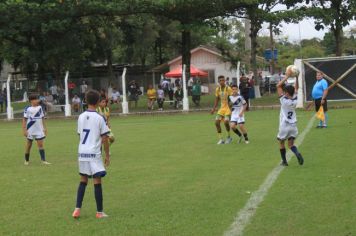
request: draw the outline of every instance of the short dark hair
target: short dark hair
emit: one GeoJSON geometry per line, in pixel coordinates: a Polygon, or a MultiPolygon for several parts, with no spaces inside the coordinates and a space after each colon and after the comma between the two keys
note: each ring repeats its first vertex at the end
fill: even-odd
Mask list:
{"type": "Polygon", "coordinates": [[[35,100],[39,98],[37,94],[30,94],[28,98],[29,100],[30,101],[35,100]]]}
{"type": "Polygon", "coordinates": [[[236,87],[237,88],[239,87],[235,84],[232,84],[231,87],[232,88],[236,87]]]}
{"type": "Polygon", "coordinates": [[[295,90],[294,86],[290,85],[286,85],[284,89],[290,96],[293,96],[295,91],[295,90]]]}
{"type": "Polygon", "coordinates": [[[86,93],[85,97],[88,104],[89,105],[97,105],[99,100],[100,96],[99,92],[95,90],[90,90],[86,93]]]}
{"type": "Polygon", "coordinates": [[[223,75],[219,75],[218,78],[218,80],[223,79],[225,80],[225,77],[223,75]]]}

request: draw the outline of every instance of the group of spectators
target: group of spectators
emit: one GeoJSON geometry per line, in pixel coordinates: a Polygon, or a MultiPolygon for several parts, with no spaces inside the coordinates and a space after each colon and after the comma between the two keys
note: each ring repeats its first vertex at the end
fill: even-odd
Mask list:
{"type": "MultiPolygon", "coordinates": [[[[181,80],[177,78],[172,84],[169,80],[163,79],[159,85],[157,90],[150,84],[147,90],[147,106],[148,110],[153,110],[156,101],[158,105],[158,110],[162,111],[164,103],[167,96],[168,98],[167,102],[176,109],[178,109],[182,104],[183,99],[184,95],[182,87],[181,80]]],[[[194,104],[198,107],[200,104],[201,88],[200,81],[197,79],[190,78],[187,83],[188,91],[188,96],[192,96],[192,100],[194,104]]]]}

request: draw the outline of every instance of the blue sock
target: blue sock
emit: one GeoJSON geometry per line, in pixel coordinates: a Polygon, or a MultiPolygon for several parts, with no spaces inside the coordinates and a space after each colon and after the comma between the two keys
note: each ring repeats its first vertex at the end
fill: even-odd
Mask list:
{"type": "Polygon", "coordinates": [[[77,197],[76,208],[81,208],[82,206],[82,202],[84,197],[85,191],[87,185],[88,184],[84,182],[80,182],[77,193],[77,197]]]}
{"type": "Polygon", "coordinates": [[[39,151],[41,158],[42,161],[45,161],[45,153],[44,149],[40,149],[39,151]]]}
{"type": "Polygon", "coordinates": [[[290,148],[295,155],[299,155],[299,154],[298,150],[296,146],[293,146],[290,148]]]}
{"type": "Polygon", "coordinates": [[[95,197],[97,208],[97,212],[102,212],[103,210],[103,200],[102,189],[102,185],[100,184],[94,184],[94,189],[95,197]]]}
{"type": "Polygon", "coordinates": [[[322,119],[321,121],[320,119],[319,124],[318,126],[322,126],[323,124],[322,119]]]}

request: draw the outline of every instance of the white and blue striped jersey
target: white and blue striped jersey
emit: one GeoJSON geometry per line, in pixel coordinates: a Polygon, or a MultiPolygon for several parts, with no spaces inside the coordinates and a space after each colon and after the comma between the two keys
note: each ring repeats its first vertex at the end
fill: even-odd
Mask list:
{"type": "Polygon", "coordinates": [[[44,135],[44,129],[42,120],[45,116],[43,110],[41,106],[27,106],[24,111],[24,118],[27,119],[26,128],[29,135],[40,135],[38,136],[44,135]]]}
{"type": "Polygon", "coordinates": [[[297,100],[297,96],[292,97],[294,98],[289,98],[283,95],[283,96],[280,97],[281,108],[280,111],[280,125],[282,125],[284,123],[292,124],[296,124],[297,123],[296,110],[297,100]]]}
{"type": "Polygon", "coordinates": [[[243,109],[243,107],[246,103],[245,99],[240,95],[236,95],[238,96],[229,96],[229,101],[232,105],[232,115],[239,115],[243,109]]]}
{"type": "Polygon", "coordinates": [[[80,115],[78,119],[78,129],[77,131],[80,136],[78,151],[78,155],[79,161],[94,161],[101,158],[102,135],[108,135],[110,131],[107,125],[104,117],[99,114],[95,111],[87,110],[80,115]]]}

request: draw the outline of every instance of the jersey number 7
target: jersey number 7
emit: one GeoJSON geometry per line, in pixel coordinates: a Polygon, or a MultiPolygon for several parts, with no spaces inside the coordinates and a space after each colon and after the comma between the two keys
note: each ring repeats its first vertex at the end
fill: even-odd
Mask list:
{"type": "Polygon", "coordinates": [[[90,131],[90,129],[83,129],[83,131],[85,134],[82,144],[85,144],[89,135],[90,131]]]}

